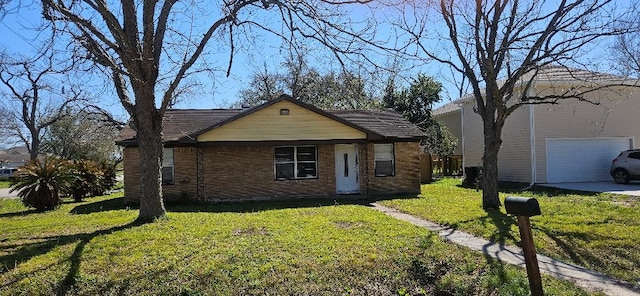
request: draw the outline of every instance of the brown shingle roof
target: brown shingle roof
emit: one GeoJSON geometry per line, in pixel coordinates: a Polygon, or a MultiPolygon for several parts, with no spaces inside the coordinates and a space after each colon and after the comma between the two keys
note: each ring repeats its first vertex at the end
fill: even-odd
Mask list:
{"type": "MultiPolygon", "coordinates": [[[[242,112],[244,110],[236,109],[171,109],[166,111],[163,120],[163,130],[165,142],[177,142],[181,140],[188,140],[193,133],[205,129],[210,126],[216,124],[234,116],[242,112]]],[[[135,142],[136,133],[131,127],[127,126],[120,131],[120,132],[115,142],[135,142]]]]}
{"type": "Polygon", "coordinates": [[[382,110],[332,110],[327,112],[339,117],[347,121],[371,131],[384,137],[393,138],[407,138],[424,137],[424,133],[415,125],[405,119],[395,111],[388,109],[382,110]]]}
{"type": "MultiPolygon", "coordinates": [[[[234,120],[265,106],[261,105],[248,110],[234,109],[171,109],[166,111],[163,121],[164,142],[194,142],[197,135],[201,133],[234,120]]],[[[418,127],[410,123],[393,110],[337,110],[329,111],[317,109],[292,99],[285,98],[310,109],[315,112],[319,112],[330,118],[344,123],[379,136],[383,138],[418,139],[425,136],[418,127]]],[[[122,145],[132,144],[136,142],[134,130],[127,126],[118,135],[116,142],[122,145]]]]}

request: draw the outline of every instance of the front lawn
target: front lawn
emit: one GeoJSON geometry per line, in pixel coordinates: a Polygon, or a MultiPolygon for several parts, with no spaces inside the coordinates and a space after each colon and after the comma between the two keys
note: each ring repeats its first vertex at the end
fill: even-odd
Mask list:
{"type": "MultiPolygon", "coordinates": [[[[505,196],[516,196],[535,197],[539,202],[543,215],[530,218],[537,252],[559,259],[577,264],[634,283],[640,281],[640,207],[638,198],[612,194],[592,194],[540,187],[536,187],[528,191],[509,189],[501,190],[500,198],[503,203],[505,196]]],[[[481,191],[460,187],[460,181],[456,179],[444,179],[431,184],[423,185],[419,198],[383,201],[382,204],[419,216],[431,221],[447,225],[494,241],[515,244],[520,241],[516,218],[505,215],[504,207],[498,212],[485,212],[481,205],[481,191]]]]}
{"type": "Polygon", "coordinates": [[[4,180],[0,180],[0,189],[9,188],[11,184],[11,182],[9,181],[4,180]]]}
{"type": "MultiPolygon", "coordinates": [[[[35,213],[21,206],[18,200],[0,200],[0,295],[225,295],[255,294],[302,295],[529,295],[525,269],[506,265],[463,248],[444,242],[432,232],[389,217],[366,206],[355,204],[336,205],[333,201],[317,200],[190,206],[169,206],[169,219],[142,225],[132,223],[137,215],[137,210],[124,207],[121,194],[90,199],[82,203],[65,203],[58,210],[47,213],[35,213]]],[[[546,295],[587,295],[569,283],[544,277],[546,295]]]]}

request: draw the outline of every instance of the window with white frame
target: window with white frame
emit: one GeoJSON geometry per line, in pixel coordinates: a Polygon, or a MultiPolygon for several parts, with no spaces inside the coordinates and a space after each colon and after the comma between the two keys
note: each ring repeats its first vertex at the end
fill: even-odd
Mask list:
{"type": "Polygon", "coordinates": [[[286,147],[274,147],[274,157],[275,175],[277,180],[296,179],[304,179],[317,178],[317,159],[316,146],[290,146],[286,147]]]}
{"type": "Polygon", "coordinates": [[[174,182],[174,149],[172,148],[164,148],[163,150],[162,173],[162,183],[165,184],[173,184],[174,182]]]}
{"type": "Polygon", "coordinates": [[[375,164],[375,176],[392,176],[395,174],[394,165],[395,160],[394,157],[394,148],[393,144],[374,144],[375,164]]]}

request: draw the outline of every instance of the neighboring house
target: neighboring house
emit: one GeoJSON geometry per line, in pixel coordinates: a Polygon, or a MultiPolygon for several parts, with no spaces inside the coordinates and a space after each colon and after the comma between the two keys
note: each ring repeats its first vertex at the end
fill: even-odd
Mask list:
{"type": "Polygon", "coordinates": [[[12,168],[16,168],[25,165],[30,160],[30,155],[26,147],[14,147],[4,150],[0,150],[0,167],[12,168]]]}
{"type": "MultiPolygon", "coordinates": [[[[418,128],[392,110],[354,110],[324,111],[286,96],[276,100],[247,110],[168,110],[164,117],[163,195],[167,199],[186,199],[202,201],[225,201],[303,197],[326,197],[344,194],[375,195],[420,193],[419,141],[425,136],[418,128]]],[[[127,127],[119,135],[116,143],[123,146],[125,197],[126,202],[138,202],[140,194],[139,153],[134,131],[127,127]]]]}
{"type": "MultiPolygon", "coordinates": [[[[577,90],[581,93],[588,90],[581,98],[598,104],[593,104],[575,99],[561,99],[555,104],[535,104],[522,106],[508,117],[502,132],[502,144],[499,154],[499,180],[532,183],[551,183],[597,181],[610,181],[609,168],[612,160],[623,150],[639,147],[637,141],[640,137],[640,88],[636,87],[638,81],[623,77],[582,70],[572,69],[556,66],[550,66],[544,68],[531,82],[526,94],[531,97],[564,94],[577,90]],[[618,85],[607,87],[603,85],[618,85]]],[[[460,152],[463,156],[463,167],[481,166],[483,153],[483,125],[481,117],[474,111],[475,99],[469,95],[457,100],[434,111],[434,117],[444,122],[454,135],[460,139],[460,152]]],[[[516,90],[521,92],[529,81],[525,81],[517,85],[516,90]]]]}

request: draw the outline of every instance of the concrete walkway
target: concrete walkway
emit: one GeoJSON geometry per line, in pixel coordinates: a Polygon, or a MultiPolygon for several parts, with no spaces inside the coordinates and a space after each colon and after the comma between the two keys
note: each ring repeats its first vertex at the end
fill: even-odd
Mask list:
{"type": "MultiPolygon", "coordinates": [[[[484,239],[431,222],[416,217],[376,203],[371,203],[373,208],[390,216],[436,232],[445,239],[457,244],[465,246],[475,251],[482,252],[503,262],[519,266],[525,268],[525,264],[522,249],[514,246],[507,246],[491,242],[484,239]]],[[[627,295],[640,295],[639,291],[633,291],[628,283],[609,277],[603,274],[574,265],[562,262],[543,255],[538,254],[537,256],[540,272],[553,276],[557,278],[573,282],[578,286],[590,291],[601,291],[608,295],[624,296],[627,295]]]]}
{"type": "Polygon", "coordinates": [[[17,198],[17,192],[14,192],[10,193],[10,188],[0,188],[0,198],[17,198]]]}
{"type": "Polygon", "coordinates": [[[543,186],[550,187],[573,190],[592,192],[602,192],[607,193],[627,195],[636,196],[640,196],[640,182],[636,181],[631,182],[628,184],[617,184],[612,181],[608,182],[589,182],[567,183],[557,183],[537,184],[543,186]]]}

